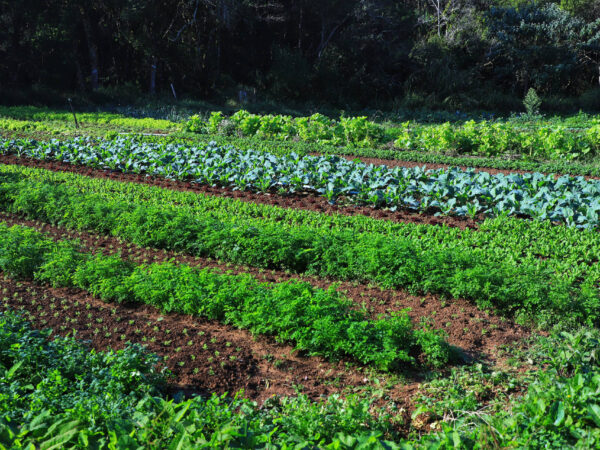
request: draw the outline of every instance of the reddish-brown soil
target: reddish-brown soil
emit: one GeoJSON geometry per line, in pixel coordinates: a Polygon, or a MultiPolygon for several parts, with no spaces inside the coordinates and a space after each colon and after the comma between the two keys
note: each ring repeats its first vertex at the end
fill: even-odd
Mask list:
{"type": "MultiPolygon", "coordinates": [[[[381,314],[408,308],[410,316],[416,324],[424,318],[436,328],[443,329],[448,335],[447,342],[461,349],[467,360],[478,359],[494,362],[496,348],[528,336],[528,330],[508,320],[481,310],[466,300],[452,300],[444,301],[434,295],[414,296],[402,290],[383,290],[379,287],[350,282],[337,282],[337,289],[355,302],[357,307],[364,306],[374,316],[381,314]]],[[[335,281],[313,277],[305,277],[280,271],[269,271],[248,267],[237,267],[210,259],[194,257],[163,250],[139,247],[110,236],[101,236],[90,233],[70,230],[24,219],[12,214],[0,213],[0,220],[9,224],[18,224],[32,227],[48,234],[55,239],[79,239],[88,250],[105,254],[121,253],[123,257],[138,262],[160,262],[172,259],[185,264],[235,273],[249,273],[261,281],[278,282],[293,279],[301,279],[323,289],[329,288],[335,281]]]]}
{"type": "MultiPolygon", "coordinates": [[[[105,303],[78,289],[51,288],[28,281],[17,282],[0,273],[0,310],[20,311],[35,329],[52,329],[53,335],[70,336],[81,339],[97,351],[120,350],[130,343],[142,344],[151,352],[162,358],[160,365],[172,372],[165,390],[172,395],[182,391],[184,395],[220,393],[232,394],[242,389],[245,397],[261,403],[274,395],[294,396],[301,392],[314,400],[336,393],[341,394],[383,392],[375,397],[375,404],[380,407],[393,406],[397,421],[393,427],[405,435],[411,428],[430,433],[433,418],[426,414],[413,418],[414,400],[420,393],[422,376],[413,373],[411,377],[390,377],[338,363],[330,363],[320,358],[301,355],[289,346],[275,343],[267,337],[253,336],[243,330],[237,330],[209,320],[178,314],[163,314],[148,305],[105,303]]],[[[479,401],[488,402],[509,392],[503,386],[495,386],[479,401]]],[[[521,392],[524,386],[516,386],[509,389],[514,394],[521,392]]]]}
{"type": "MultiPolygon", "coordinates": [[[[357,369],[346,368],[343,362],[331,363],[320,358],[303,356],[287,345],[279,344],[266,337],[252,336],[249,332],[204,319],[180,314],[163,314],[148,305],[105,303],[82,290],[71,288],[52,288],[27,281],[17,282],[0,274],[3,300],[0,307],[27,311],[27,316],[37,328],[51,328],[55,334],[73,336],[91,343],[96,350],[123,348],[128,342],[143,344],[152,352],[164,358],[164,364],[174,375],[170,389],[193,393],[208,394],[212,392],[233,394],[243,388],[246,397],[262,402],[272,395],[294,395],[297,389],[314,399],[336,392],[340,392],[345,388],[360,390],[372,382],[357,369]]],[[[403,401],[405,385],[401,384],[391,390],[399,401],[403,401]]],[[[415,381],[407,383],[414,390],[415,381]]]]}
{"type": "Polygon", "coordinates": [[[42,161],[25,157],[18,157],[14,155],[0,155],[0,163],[36,167],[58,172],[70,172],[96,178],[107,178],[119,181],[140,183],[180,191],[186,191],[217,196],[235,198],[241,201],[272,205],[285,208],[309,210],[327,214],[362,215],[374,218],[399,222],[416,223],[434,225],[445,225],[453,227],[477,229],[479,221],[465,217],[443,216],[439,217],[430,212],[418,212],[407,209],[401,209],[394,211],[373,208],[366,206],[331,204],[323,197],[308,192],[289,195],[280,195],[276,193],[259,193],[235,190],[224,187],[215,187],[184,181],[169,180],[159,177],[125,173],[114,171],[95,169],[85,166],[77,165],[55,161],[42,161]]]}

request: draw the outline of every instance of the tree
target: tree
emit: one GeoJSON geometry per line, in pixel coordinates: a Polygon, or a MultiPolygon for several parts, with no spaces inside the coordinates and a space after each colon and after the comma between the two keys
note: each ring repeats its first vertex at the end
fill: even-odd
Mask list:
{"type": "Polygon", "coordinates": [[[492,7],[488,15],[491,44],[488,54],[488,63],[496,81],[507,86],[518,86],[524,95],[532,86],[540,92],[565,92],[576,87],[576,80],[581,68],[577,47],[585,24],[581,19],[575,17],[555,4],[551,4],[541,7],[531,4],[517,8],[500,8],[492,7]]]}

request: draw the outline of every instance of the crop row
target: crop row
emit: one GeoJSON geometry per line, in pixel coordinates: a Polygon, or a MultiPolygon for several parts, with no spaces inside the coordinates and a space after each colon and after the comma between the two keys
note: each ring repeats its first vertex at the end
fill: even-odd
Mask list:
{"type": "MultiPolygon", "coordinates": [[[[470,116],[442,111],[421,111],[412,109],[382,116],[380,111],[377,115],[377,124],[383,119],[383,123],[388,127],[408,121],[412,123],[442,123],[447,122],[460,125],[472,119],[480,122],[484,120],[490,123],[505,122],[521,130],[529,130],[545,126],[562,126],[572,130],[584,129],[600,124],[600,116],[580,113],[570,116],[511,116],[507,118],[496,118],[484,116],[470,116]]],[[[122,118],[145,118],[160,119],[171,124],[177,123],[186,117],[188,111],[166,106],[155,108],[144,108],[118,107],[114,113],[97,111],[89,113],[85,112],[77,112],[78,116],[84,117],[91,122],[122,118]]],[[[12,118],[22,120],[45,121],[72,121],[72,115],[70,111],[31,106],[0,106],[0,117],[12,118]]],[[[215,112],[215,114],[223,117],[223,113],[215,112]]],[[[246,112],[240,112],[239,115],[246,115],[246,112]]],[[[207,119],[211,116],[207,115],[207,119]]]]}
{"type": "Polygon", "coordinates": [[[462,156],[415,150],[401,150],[392,148],[335,146],[331,145],[310,143],[299,141],[279,141],[265,138],[225,136],[212,134],[191,136],[187,134],[176,133],[171,135],[160,136],[138,135],[133,138],[141,142],[180,144],[188,146],[206,144],[212,141],[216,142],[218,146],[232,145],[241,150],[254,149],[278,155],[285,155],[291,153],[302,155],[314,154],[351,156],[359,158],[373,158],[421,163],[496,169],[592,176],[600,176],[600,166],[596,163],[587,163],[562,159],[547,161],[539,161],[528,159],[516,159],[510,158],[462,156]]]}
{"type": "MultiPolygon", "coordinates": [[[[345,400],[332,396],[318,403],[311,402],[306,397],[273,399],[259,409],[256,404],[237,395],[230,398],[215,395],[177,402],[163,396],[160,389],[166,380],[166,374],[155,371],[157,357],[147,353],[138,345],[127,346],[124,350],[95,352],[73,338],[50,338],[51,330],[37,331],[14,312],[0,312],[0,445],[4,448],[155,448],[258,448],[266,445],[311,447],[354,448],[357,444],[378,443],[387,429],[385,416],[380,423],[371,415],[369,402],[350,395],[345,400]]],[[[391,443],[387,443],[388,448],[399,448],[391,443]]]]}
{"type": "Polygon", "coordinates": [[[547,159],[561,159],[574,160],[598,154],[600,150],[600,124],[593,125],[586,129],[575,131],[562,125],[541,126],[528,130],[523,130],[509,123],[494,123],[469,121],[459,126],[448,123],[422,126],[409,123],[405,124],[394,144],[398,148],[409,150],[423,150],[437,152],[453,152],[489,156],[496,156],[508,154],[518,154],[547,159]]]}
{"type": "MultiPolygon", "coordinates": [[[[595,159],[585,162],[588,158],[580,160],[554,159],[549,160],[539,156],[531,157],[525,154],[520,158],[484,156],[460,155],[422,150],[403,150],[395,148],[373,146],[368,147],[339,146],[299,141],[282,141],[256,137],[243,137],[215,134],[199,134],[175,132],[167,135],[135,135],[131,137],[141,142],[165,143],[191,145],[200,145],[215,141],[221,146],[232,145],[239,149],[252,149],[280,155],[294,153],[299,155],[314,154],[351,156],[358,158],[371,158],[422,163],[482,168],[589,176],[600,177],[600,167],[595,159]]],[[[36,138],[41,135],[44,140],[60,135],[69,135],[70,129],[42,122],[3,123],[0,119],[0,129],[27,133],[36,138]]],[[[108,131],[100,129],[87,129],[86,133],[109,139],[117,138],[122,135],[115,131],[108,131]]]]}
{"type": "Polygon", "coordinates": [[[382,441],[395,437],[390,431],[389,422],[394,417],[381,411],[377,421],[370,413],[373,409],[368,400],[349,395],[343,400],[336,395],[314,403],[303,397],[269,399],[261,408],[238,395],[230,399],[224,396],[198,397],[178,402],[164,398],[159,389],[166,377],[155,370],[156,358],[134,344],[118,352],[94,352],[73,338],[50,338],[51,330],[39,332],[13,312],[1,312],[0,317],[0,445],[9,448],[188,448],[292,448],[331,448],[397,449],[514,447],[595,448],[600,444],[600,383],[598,359],[592,356],[598,351],[598,332],[581,332],[574,335],[564,334],[544,339],[537,350],[545,356],[538,362],[546,368],[530,385],[526,393],[492,415],[480,410],[471,411],[463,396],[444,398],[444,406],[464,412],[450,424],[443,423],[441,430],[412,440],[382,441]]]}
{"type": "MultiPolygon", "coordinates": [[[[124,118],[96,124],[94,128],[85,128],[86,135],[100,136],[110,140],[120,136],[119,132],[124,128],[134,130],[161,130],[170,131],[169,135],[135,135],[136,139],[147,142],[163,142],[196,145],[214,140],[221,145],[233,145],[239,149],[250,149],[261,150],[280,155],[294,152],[300,155],[312,153],[345,155],[446,165],[490,168],[508,170],[538,171],[544,173],[558,173],[578,175],[600,176],[600,169],[597,164],[561,158],[548,161],[546,155],[522,155],[523,159],[452,155],[442,151],[433,152],[426,149],[408,150],[375,145],[357,147],[293,140],[283,140],[255,135],[247,137],[219,133],[201,134],[176,131],[176,124],[170,122],[168,127],[149,121],[140,123],[141,119],[124,118]],[[531,157],[541,159],[546,162],[532,161],[531,157]]],[[[73,126],[66,126],[67,118],[62,121],[52,121],[5,119],[0,118],[0,134],[5,131],[45,138],[50,138],[60,135],[81,134],[73,126]]]]}
{"type": "Polygon", "coordinates": [[[190,147],[178,145],[140,144],[128,138],[94,144],[82,140],[42,143],[27,140],[15,141],[4,141],[0,147],[0,152],[68,162],[135,173],[145,173],[179,179],[191,179],[198,183],[228,186],[246,190],[292,192],[311,190],[333,201],[342,196],[357,203],[375,206],[402,207],[420,210],[435,209],[447,214],[476,216],[481,213],[488,215],[524,215],[539,220],[564,221],[569,225],[585,228],[596,228],[600,222],[600,181],[563,176],[556,180],[551,175],[533,174],[491,175],[485,172],[464,171],[456,168],[433,170],[368,165],[334,156],[300,156],[293,154],[278,156],[262,152],[209,145],[202,147],[190,147]]]}
{"type": "Polygon", "coordinates": [[[227,118],[220,112],[214,112],[205,120],[199,116],[192,116],[186,124],[186,130],[199,133],[232,135],[236,133],[246,136],[283,140],[299,139],[306,142],[340,146],[367,147],[380,146],[393,142],[394,146],[401,149],[440,152],[452,152],[490,156],[509,154],[519,154],[550,159],[575,159],[597,154],[600,149],[600,125],[597,120],[588,120],[586,128],[577,129],[561,124],[539,124],[531,129],[512,122],[469,121],[459,124],[448,123],[432,125],[423,125],[408,121],[400,125],[384,126],[369,120],[365,117],[343,117],[336,121],[318,113],[308,117],[294,118],[282,115],[258,115],[241,110],[227,118]]]}
{"type": "Polygon", "coordinates": [[[440,366],[448,363],[451,357],[450,349],[440,336],[433,331],[414,329],[406,312],[401,312],[369,321],[364,312],[351,310],[352,302],[333,289],[327,290],[318,289],[305,282],[261,283],[249,275],[232,275],[170,263],[135,266],[117,256],[94,255],[82,252],[76,243],[69,241],[52,242],[40,233],[24,227],[16,226],[9,228],[0,224],[0,270],[18,279],[36,279],[61,287],[73,286],[81,288],[107,301],[147,303],[165,312],[176,312],[201,316],[249,329],[254,333],[273,335],[280,341],[293,342],[299,350],[336,359],[349,356],[364,364],[370,364],[382,370],[392,370],[404,363],[414,363],[414,358],[408,354],[415,351],[424,356],[430,364],[440,366]]]}
{"type": "MultiPolygon", "coordinates": [[[[597,154],[600,149],[600,121],[597,117],[577,116],[572,118],[528,121],[517,120],[499,121],[470,121],[457,123],[425,124],[410,122],[382,125],[364,117],[342,117],[337,121],[318,113],[311,116],[294,118],[283,115],[259,115],[240,110],[228,118],[221,112],[214,112],[205,119],[200,116],[193,116],[183,125],[173,121],[148,118],[133,118],[111,113],[78,113],[81,122],[105,126],[172,131],[184,129],[190,132],[214,135],[238,135],[283,141],[295,140],[322,145],[343,146],[356,148],[389,147],[392,143],[398,149],[431,152],[454,152],[462,154],[492,156],[515,154],[545,159],[568,160],[584,159],[597,154]]],[[[0,116],[5,118],[2,126],[7,129],[52,131],[46,128],[49,123],[72,122],[72,114],[66,111],[52,111],[29,107],[0,108],[0,116]]]]}
{"type": "Polygon", "coordinates": [[[81,191],[98,195],[107,201],[119,201],[131,204],[141,204],[169,210],[175,213],[203,221],[209,219],[221,222],[258,228],[272,226],[293,231],[299,228],[314,235],[348,232],[357,235],[364,233],[375,234],[382,237],[388,235],[409,240],[422,252],[444,249],[460,252],[475,252],[490,263],[509,262],[517,266],[524,262],[550,269],[554,274],[573,283],[594,286],[600,278],[600,266],[596,263],[600,258],[600,234],[591,230],[579,230],[563,226],[553,226],[547,222],[525,221],[508,217],[502,217],[486,220],[475,230],[392,222],[370,218],[362,215],[350,216],[331,214],[253,203],[225,197],[177,191],[134,183],[127,183],[106,179],[97,179],[71,173],[16,166],[0,166],[0,173],[6,176],[4,183],[23,180],[23,185],[4,185],[8,191],[28,190],[27,183],[55,184],[59,183],[75,197],[81,191]]]}
{"type": "Polygon", "coordinates": [[[407,237],[367,233],[358,234],[350,230],[313,229],[301,226],[285,228],[277,224],[255,222],[251,225],[214,219],[210,213],[189,214],[186,210],[139,202],[129,202],[54,183],[12,180],[8,175],[0,186],[0,208],[25,215],[30,218],[116,236],[139,245],[187,252],[192,255],[215,258],[236,263],[271,269],[281,269],[339,279],[374,282],[385,288],[406,288],[414,292],[435,292],[449,297],[471,299],[482,307],[542,323],[555,322],[557,317],[568,314],[572,321],[595,323],[598,318],[598,292],[594,286],[595,272],[591,271],[583,281],[574,282],[555,272],[549,262],[526,258],[517,265],[514,261],[497,258],[490,260],[483,252],[467,247],[459,249],[435,246],[435,236],[425,249],[421,242],[407,237]]]}

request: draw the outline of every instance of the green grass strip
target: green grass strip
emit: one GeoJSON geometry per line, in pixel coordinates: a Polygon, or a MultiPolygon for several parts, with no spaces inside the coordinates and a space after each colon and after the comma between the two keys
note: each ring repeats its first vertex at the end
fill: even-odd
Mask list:
{"type": "Polygon", "coordinates": [[[573,322],[597,323],[599,309],[598,291],[592,284],[576,284],[555,273],[547,262],[536,259],[525,259],[516,264],[514,260],[490,259],[480,249],[437,247],[434,239],[426,249],[419,241],[412,238],[371,233],[357,233],[350,229],[316,229],[300,226],[285,228],[276,223],[237,223],[234,218],[224,221],[213,218],[210,213],[189,214],[186,210],[150,204],[142,201],[130,202],[85,191],[68,185],[19,179],[19,174],[5,174],[0,185],[0,209],[25,215],[30,218],[73,228],[114,235],[138,245],[182,251],[196,256],[209,257],[261,268],[287,270],[343,280],[374,282],[385,288],[405,288],[412,292],[432,292],[452,298],[472,299],[480,307],[493,309],[503,314],[541,325],[563,322],[566,315],[573,322]]]}
{"type": "MultiPolygon", "coordinates": [[[[7,129],[11,129],[11,125],[17,128],[26,127],[25,122],[30,122],[35,130],[35,123],[45,124],[49,127],[60,127],[66,125],[71,125],[74,121],[72,112],[65,110],[53,110],[45,108],[39,108],[31,106],[22,106],[8,107],[0,106],[0,124],[7,127],[7,129]]],[[[135,129],[142,130],[177,130],[182,128],[181,124],[168,120],[144,117],[146,118],[129,117],[123,114],[104,112],[76,112],[77,118],[80,124],[108,125],[114,127],[135,129]]]]}

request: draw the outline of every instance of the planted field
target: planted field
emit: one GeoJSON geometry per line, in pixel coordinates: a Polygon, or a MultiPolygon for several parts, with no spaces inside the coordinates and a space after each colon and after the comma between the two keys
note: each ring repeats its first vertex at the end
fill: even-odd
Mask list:
{"type": "MultiPolygon", "coordinates": [[[[189,119],[189,133],[164,137],[86,137],[34,140],[43,126],[51,130],[69,116],[30,109],[3,110],[15,120],[38,124],[29,131],[3,130],[0,149],[0,445],[9,448],[33,446],[127,448],[267,447],[272,448],[494,448],[595,447],[600,445],[600,370],[599,366],[600,284],[600,181],[576,176],[547,174],[533,161],[531,171],[512,174],[439,167],[434,169],[371,164],[331,154],[337,146],[314,156],[302,143],[276,144],[284,132],[318,146],[322,142],[359,149],[386,143],[384,137],[409,128],[351,119],[265,117],[242,112],[230,118],[217,114],[189,119]],[[241,136],[232,139],[219,135],[225,127],[236,127],[241,136]],[[313,136],[318,124],[328,137],[313,136]]],[[[525,125],[463,124],[446,127],[445,136],[514,134],[513,142],[524,142],[536,133],[525,125]]],[[[549,123],[544,139],[558,139],[563,132],[582,146],[595,136],[596,118],[580,117],[580,122],[549,123]]],[[[131,127],[183,128],[183,123],[132,119],[131,127]]],[[[88,114],[82,120],[117,127],[121,116],[88,114]]],[[[439,151],[425,133],[442,133],[428,126],[419,127],[422,144],[439,151]]],[[[575,153],[561,139],[559,152],[575,153]]]]}
{"type": "Polygon", "coordinates": [[[556,179],[551,175],[532,173],[504,175],[460,170],[455,168],[434,170],[368,165],[335,156],[300,156],[293,154],[280,156],[260,151],[240,151],[232,147],[217,147],[210,144],[203,147],[192,147],[180,145],[140,144],[127,138],[108,142],[90,142],[81,141],[40,143],[28,140],[4,141],[1,146],[2,153],[33,157],[40,160],[51,159],[98,168],[162,176],[168,178],[192,180],[196,183],[232,187],[241,190],[274,191],[280,194],[292,194],[306,191],[325,196],[330,202],[343,201],[376,207],[403,208],[425,211],[434,210],[446,215],[471,216],[525,215],[537,220],[564,221],[569,225],[594,229],[598,223],[600,181],[567,176],[556,179]]]}
{"type": "Polygon", "coordinates": [[[446,114],[431,115],[440,123],[421,122],[391,115],[384,122],[371,120],[366,117],[345,117],[335,120],[319,114],[303,117],[252,114],[242,110],[228,116],[221,111],[191,116],[187,110],[170,109],[162,112],[126,110],[121,113],[78,113],[80,127],[76,129],[71,112],[31,107],[0,107],[0,125],[3,135],[10,138],[33,137],[43,140],[55,138],[89,137],[113,139],[125,134],[144,142],[163,142],[190,145],[207,144],[214,140],[221,146],[230,144],[241,150],[254,149],[279,154],[333,154],[390,164],[413,165],[417,163],[433,168],[444,166],[482,167],[498,170],[525,171],[600,176],[598,153],[600,148],[599,117],[582,114],[564,118],[519,117],[491,120],[478,117],[468,121],[446,114]],[[146,117],[150,112],[154,118],[146,117]]]}

